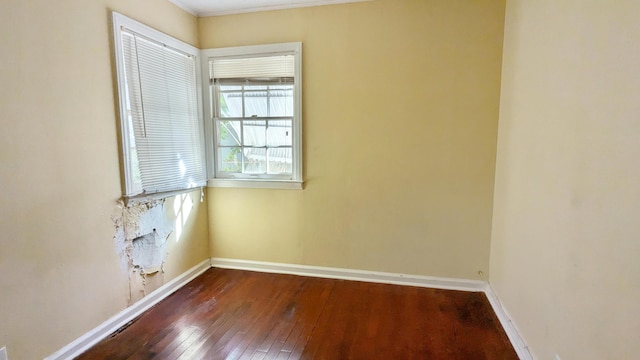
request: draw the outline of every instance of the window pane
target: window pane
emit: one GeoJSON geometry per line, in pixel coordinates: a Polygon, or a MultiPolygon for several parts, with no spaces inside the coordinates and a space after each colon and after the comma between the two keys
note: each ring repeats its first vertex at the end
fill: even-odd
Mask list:
{"type": "Polygon", "coordinates": [[[267,150],[268,152],[268,174],[292,174],[292,148],[271,148],[267,150]]]}
{"type": "Polygon", "coordinates": [[[269,93],[269,106],[270,116],[293,116],[293,89],[290,85],[288,90],[271,90],[269,93]]]}
{"type": "Polygon", "coordinates": [[[242,108],[243,108],[242,101],[242,92],[220,92],[220,117],[224,118],[227,117],[243,117],[242,108]]]}
{"type": "Polygon", "coordinates": [[[260,117],[264,117],[268,116],[267,109],[267,91],[245,91],[245,117],[250,117],[255,116],[260,117]]]}
{"type": "Polygon", "coordinates": [[[241,148],[237,147],[230,148],[218,148],[219,171],[226,172],[231,172],[238,173],[242,172],[242,153],[241,148]]]}
{"type": "Polygon", "coordinates": [[[266,148],[244,148],[244,155],[245,163],[244,172],[250,174],[262,174],[266,173],[266,148]]]}
{"type": "Polygon", "coordinates": [[[266,146],[266,121],[256,121],[250,120],[243,122],[243,126],[244,146],[266,146]]]}
{"type": "Polygon", "coordinates": [[[224,121],[218,121],[218,127],[217,131],[218,135],[218,145],[227,146],[242,146],[240,137],[241,131],[240,132],[241,121],[224,121]]]}
{"type": "Polygon", "coordinates": [[[267,137],[267,146],[292,146],[292,120],[274,120],[268,122],[267,137]]]}

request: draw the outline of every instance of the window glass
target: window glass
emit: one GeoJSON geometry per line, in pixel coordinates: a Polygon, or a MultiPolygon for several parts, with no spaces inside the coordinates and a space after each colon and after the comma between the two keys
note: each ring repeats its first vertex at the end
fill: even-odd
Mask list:
{"type": "Polygon", "coordinates": [[[268,91],[252,90],[245,90],[244,95],[244,103],[245,117],[266,117],[270,115],[268,113],[267,98],[268,91]]]}
{"type": "Polygon", "coordinates": [[[238,146],[242,145],[240,136],[241,132],[241,121],[235,121],[223,120],[218,122],[219,123],[218,140],[218,144],[221,146],[238,146]]]}
{"type": "Polygon", "coordinates": [[[292,120],[271,120],[268,122],[267,135],[267,145],[275,147],[280,146],[292,146],[292,120]]]}
{"type": "Polygon", "coordinates": [[[227,118],[231,117],[238,118],[243,117],[243,99],[242,92],[238,92],[230,90],[222,90],[221,88],[220,95],[219,105],[220,111],[220,116],[223,118],[227,118]]]}
{"type": "Polygon", "coordinates": [[[218,171],[235,173],[242,172],[242,147],[224,147],[219,149],[218,153],[219,161],[219,167],[218,171]]]}
{"type": "Polygon", "coordinates": [[[243,131],[244,145],[254,147],[262,147],[266,145],[266,121],[262,121],[245,120],[243,123],[243,131]]]}
{"type": "Polygon", "coordinates": [[[266,173],[266,148],[244,148],[244,161],[245,159],[244,168],[244,172],[250,174],[262,174],[266,173]]]}
{"type": "Polygon", "coordinates": [[[268,161],[267,165],[269,174],[287,174],[292,172],[292,148],[269,148],[267,154],[268,161]]]}
{"type": "Polygon", "coordinates": [[[292,85],[289,89],[285,89],[279,90],[273,89],[269,91],[269,112],[270,116],[293,116],[293,89],[292,85]]]}

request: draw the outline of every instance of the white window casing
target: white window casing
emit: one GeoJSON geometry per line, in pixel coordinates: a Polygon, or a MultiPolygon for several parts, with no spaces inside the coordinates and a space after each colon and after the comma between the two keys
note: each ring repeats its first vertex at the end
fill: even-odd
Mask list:
{"type": "Polygon", "coordinates": [[[237,187],[260,188],[301,189],[303,181],[302,176],[302,43],[287,43],[202,50],[202,63],[203,85],[204,98],[210,102],[205,108],[209,185],[215,187],[237,187]],[[221,106],[228,110],[221,112],[221,106]]]}

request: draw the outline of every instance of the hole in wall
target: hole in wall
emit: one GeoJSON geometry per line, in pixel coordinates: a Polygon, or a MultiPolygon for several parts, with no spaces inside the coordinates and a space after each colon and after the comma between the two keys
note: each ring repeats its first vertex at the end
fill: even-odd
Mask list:
{"type": "Polygon", "coordinates": [[[163,265],[167,255],[167,248],[168,238],[174,230],[174,224],[166,219],[164,200],[146,202],[140,202],[127,205],[120,201],[112,217],[116,230],[114,238],[116,250],[120,257],[122,270],[128,274],[130,295],[128,303],[130,305],[164,283],[163,274],[163,265]]]}

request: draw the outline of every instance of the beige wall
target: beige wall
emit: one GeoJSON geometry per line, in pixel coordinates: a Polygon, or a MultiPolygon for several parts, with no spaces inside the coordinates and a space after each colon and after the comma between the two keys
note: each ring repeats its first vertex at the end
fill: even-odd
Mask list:
{"type": "Polygon", "coordinates": [[[210,235],[212,256],[474,279],[486,278],[488,268],[499,91],[504,1],[468,1],[378,0],[371,2],[205,18],[199,19],[200,45],[205,48],[297,41],[303,41],[303,76],[304,190],[215,189],[209,192],[210,235]]]}
{"type": "Polygon", "coordinates": [[[593,0],[537,1],[509,0],[507,6],[495,197],[490,280],[534,354],[538,359],[553,359],[556,353],[563,359],[633,359],[640,353],[640,225],[640,67],[640,2],[633,0],[605,2],[593,0]]]}
{"type": "Polygon", "coordinates": [[[206,18],[199,19],[200,45],[206,48],[292,41],[303,41],[304,190],[217,189],[210,192],[209,204],[212,256],[476,279],[486,277],[488,270],[504,7],[503,1],[449,1],[379,0],[372,2],[206,18]]]}
{"type": "MultiPolygon", "coordinates": [[[[0,347],[7,344],[10,360],[43,358],[99,324],[125,307],[129,297],[128,274],[121,269],[113,238],[115,231],[111,219],[117,199],[121,195],[110,40],[109,9],[115,9],[197,46],[196,19],[164,0],[129,1],[125,0],[0,1],[0,230],[0,347]]],[[[172,236],[164,276],[165,282],[208,257],[206,206],[200,206],[198,193],[193,195],[194,205],[179,242],[172,236]]],[[[166,207],[172,209],[172,199],[166,207]]]]}
{"type": "Polygon", "coordinates": [[[379,0],[371,2],[205,18],[199,19],[200,45],[207,48],[293,41],[303,41],[303,76],[304,190],[217,189],[210,192],[209,212],[212,256],[485,280],[488,272],[503,25],[504,1],[465,1],[379,0]]]}

